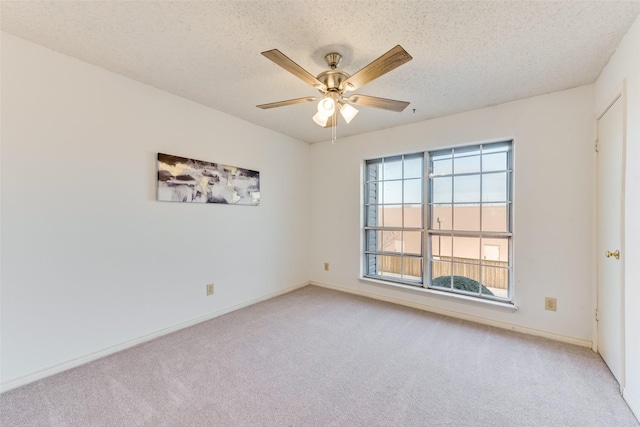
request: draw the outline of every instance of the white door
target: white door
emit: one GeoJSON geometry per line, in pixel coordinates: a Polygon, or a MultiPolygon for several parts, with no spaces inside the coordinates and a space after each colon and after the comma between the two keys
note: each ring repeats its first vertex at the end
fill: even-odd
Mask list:
{"type": "Polygon", "coordinates": [[[615,102],[598,122],[597,185],[597,282],[598,351],[622,387],[624,366],[623,353],[623,333],[624,329],[622,260],[624,255],[622,251],[622,192],[624,163],[623,154],[623,105],[622,98],[618,98],[615,102]]]}

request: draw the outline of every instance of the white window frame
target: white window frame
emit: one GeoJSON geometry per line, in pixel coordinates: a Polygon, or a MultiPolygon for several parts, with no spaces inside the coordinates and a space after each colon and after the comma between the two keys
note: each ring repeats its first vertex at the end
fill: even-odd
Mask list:
{"type": "MultiPolygon", "coordinates": [[[[429,179],[426,192],[427,208],[427,214],[425,232],[427,255],[425,262],[425,287],[435,291],[448,292],[483,299],[512,303],[513,299],[513,140],[458,146],[445,149],[432,150],[427,153],[426,160],[426,167],[429,179]],[[454,226],[444,231],[432,227],[433,206],[440,203],[433,203],[433,186],[435,175],[432,169],[432,160],[434,155],[440,155],[449,150],[453,154],[458,150],[463,152],[479,149],[480,155],[480,171],[469,173],[456,173],[452,170],[450,174],[443,175],[439,177],[459,177],[480,175],[480,203],[478,204],[480,216],[479,221],[483,225],[483,205],[491,204],[483,201],[483,189],[482,182],[484,176],[505,173],[507,177],[506,188],[506,200],[501,200],[500,203],[506,203],[506,231],[483,231],[481,226],[479,231],[458,230],[454,226]],[[455,237],[480,238],[480,256],[477,263],[469,263],[468,266],[478,267],[480,288],[477,293],[456,289],[452,285],[450,289],[432,285],[433,262],[438,260],[434,259],[432,243],[434,236],[450,237],[453,241],[455,237]],[[507,264],[504,268],[507,278],[507,295],[503,297],[482,293],[482,287],[484,281],[482,275],[483,269],[490,268],[503,268],[486,264],[482,258],[483,239],[501,239],[507,241],[507,264]],[[506,169],[483,171],[482,158],[485,149],[494,149],[498,147],[506,147],[507,157],[506,169]]],[[[455,187],[452,182],[452,194],[451,205],[455,207],[455,187]]],[[[453,277],[454,275],[455,258],[452,253],[450,260],[453,277]]]]}
{"type": "Polygon", "coordinates": [[[425,185],[424,160],[427,153],[419,152],[377,158],[364,161],[363,236],[363,277],[422,287],[424,282],[425,250],[424,242],[425,228],[425,185]],[[388,250],[384,247],[378,247],[378,240],[386,233],[421,233],[418,242],[420,246],[418,253],[407,251],[403,247],[398,250],[388,250]],[[399,157],[402,161],[402,171],[401,178],[394,178],[388,179],[384,176],[370,178],[368,164],[381,162],[381,170],[385,171],[384,164],[386,160],[396,161],[399,157]],[[385,184],[390,182],[401,183],[402,189],[401,202],[389,204],[384,200],[383,189],[385,184]],[[380,223],[378,216],[384,217],[384,206],[393,206],[401,208],[401,224],[393,226],[385,225],[384,220],[380,223]],[[420,227],[412,227],[405,223],[405,210],[407,206],[414,207],[420,205],[420,227]],[[420,201],[406,201],[405,196],[405,185],[407,181],[420,182],[420,201]],[[420,156],[420,175],[407,177],[405,169],[405,159],[415,159],[420,156]],[[399,263],[399,267],[391,269],[382,269],[382,274],[378,274],[378,265],[385,259],[389,261],[396,259],[399,263]],[[412,276],[408,270],[406,260],[420,267],[420,276],[412,276]],[[375,203],[371,203],[371,197],[372,187],[377,189],[375,203]],[[370,221],[369,214],[373,209],[375,213],[374,224],[370,221]]]}
{"type": "MultiPolygon", "coordinates": [[[[482,301],[513,304],[513,140],[503,140],[501,141],[457,146],[448,148],[367,159],[363,163],[364,170],[363,181],[363,229],[362,233],[363,251],[363,278],[377,281],[410,285],[416,288],[453,296],[459,295],[482,301]],[[432,155],[449,150],[468,150],[479,149],[482,157],[485,147],[494,148],[500,146],[507,146],[507,164],[504,170],[479,171],[468,175],[483,175],[506,173],[507,178],[506,223],[505,231],[472,231],[448,230],[444,232],[430,227],[434,202],[432,200],[433,188],[432,155]],[[481,286],[476,293],[457,289],[452,285],[449,289],[431,285],[433,259],[432,236],[470,237],[480,238],[480,255],[477,265],[481,273],[479,281],[482,285],[482,269],[486,267],[504,268],[488,265],[482,258],[484,243],[482,239],[505,239],[507,243],[507,253],[508,261],[505,268],[507,279],[507,296],[484,294],[481,286]],[[381,161],[386,158],[393,158],[417,155],[423,155],[422,208],[422,228],[386,227],[379,224],[372,226],[368,221],[368,210],[371,206],[368,193],[368,185],[371,181],[368,176],[367,165],[372,162],[381,161]],[[403,273],[396,277],[386,275],[372,274],[368,261],[371,255],[391,255],[398,256],[398,252],[389,253],[380,250],[371,251],[371,242],[367,241],[367,232],[372,230],[385,231],[421,231],[423,238],[421,255],[417,257],[422,261],[422,280],[403,280],[403,273]]],[[[481,216],[483,203],[482,196],[479,206],[481,216]]],[[[452,277],[454,274],[454,259],[452,255],[452,277]]],[[[454,207],[453,194],[453,187],[451,206],[454,207]]],[[[379,183],[384,182],[384,177],[379,178],[379,183]]],[[[415,256],[401,253],[402,256],[415,256]]],[[[484,224],[480,216],[480,224],[484,224]]]]}

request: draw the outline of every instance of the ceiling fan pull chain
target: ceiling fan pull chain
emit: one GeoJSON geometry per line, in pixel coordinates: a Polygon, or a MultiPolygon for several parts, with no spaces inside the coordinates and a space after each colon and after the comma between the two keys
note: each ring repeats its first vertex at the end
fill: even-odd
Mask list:
{"type": "Polygon", "coordinates": [[[337,130],[338,121],[337,114],[337,108],[334,110],[333,119],[334,126],[332,126],[332,138],[331,143],[334,144],[336,140],[337,130]]]}

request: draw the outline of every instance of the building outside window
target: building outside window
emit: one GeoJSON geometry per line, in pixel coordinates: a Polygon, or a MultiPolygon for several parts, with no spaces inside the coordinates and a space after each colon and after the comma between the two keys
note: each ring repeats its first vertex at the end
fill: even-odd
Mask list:
{"type": "Polygon", "coordinates": [[[512,141],[507,141],[368,160],[365,164],[365,234],[364,276],[488,299],[512,301],[512,141]],[[425,162],[428,175],[423,173],[425,162]]]}

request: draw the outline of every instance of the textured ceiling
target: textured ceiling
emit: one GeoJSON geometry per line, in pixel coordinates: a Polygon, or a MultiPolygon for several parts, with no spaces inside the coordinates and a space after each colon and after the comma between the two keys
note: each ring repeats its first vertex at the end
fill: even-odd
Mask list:
{"type": "Polygon", "coordinates": [[[1,1],[2,30],[139,81],[310,143],[330,140],[330,130],[318,127],[311,118],[315,111],[315,102],[265,110],[257,109],[255,105],[318,94],[314,89],[259,54],[276,47],[315,76],[327,68],[322,57],[332,50],[343,54],[342,68],[352,74],[399,43],[415,58],[355,92],[412,102],[402,114],[361,106],[359,115],[348,125],[340,120],[337,137],[353,135],[583,85],[593,82],[640,11],[640,1],[499,1],[315,1],[301,0],[223,1],[1,1]]]}

